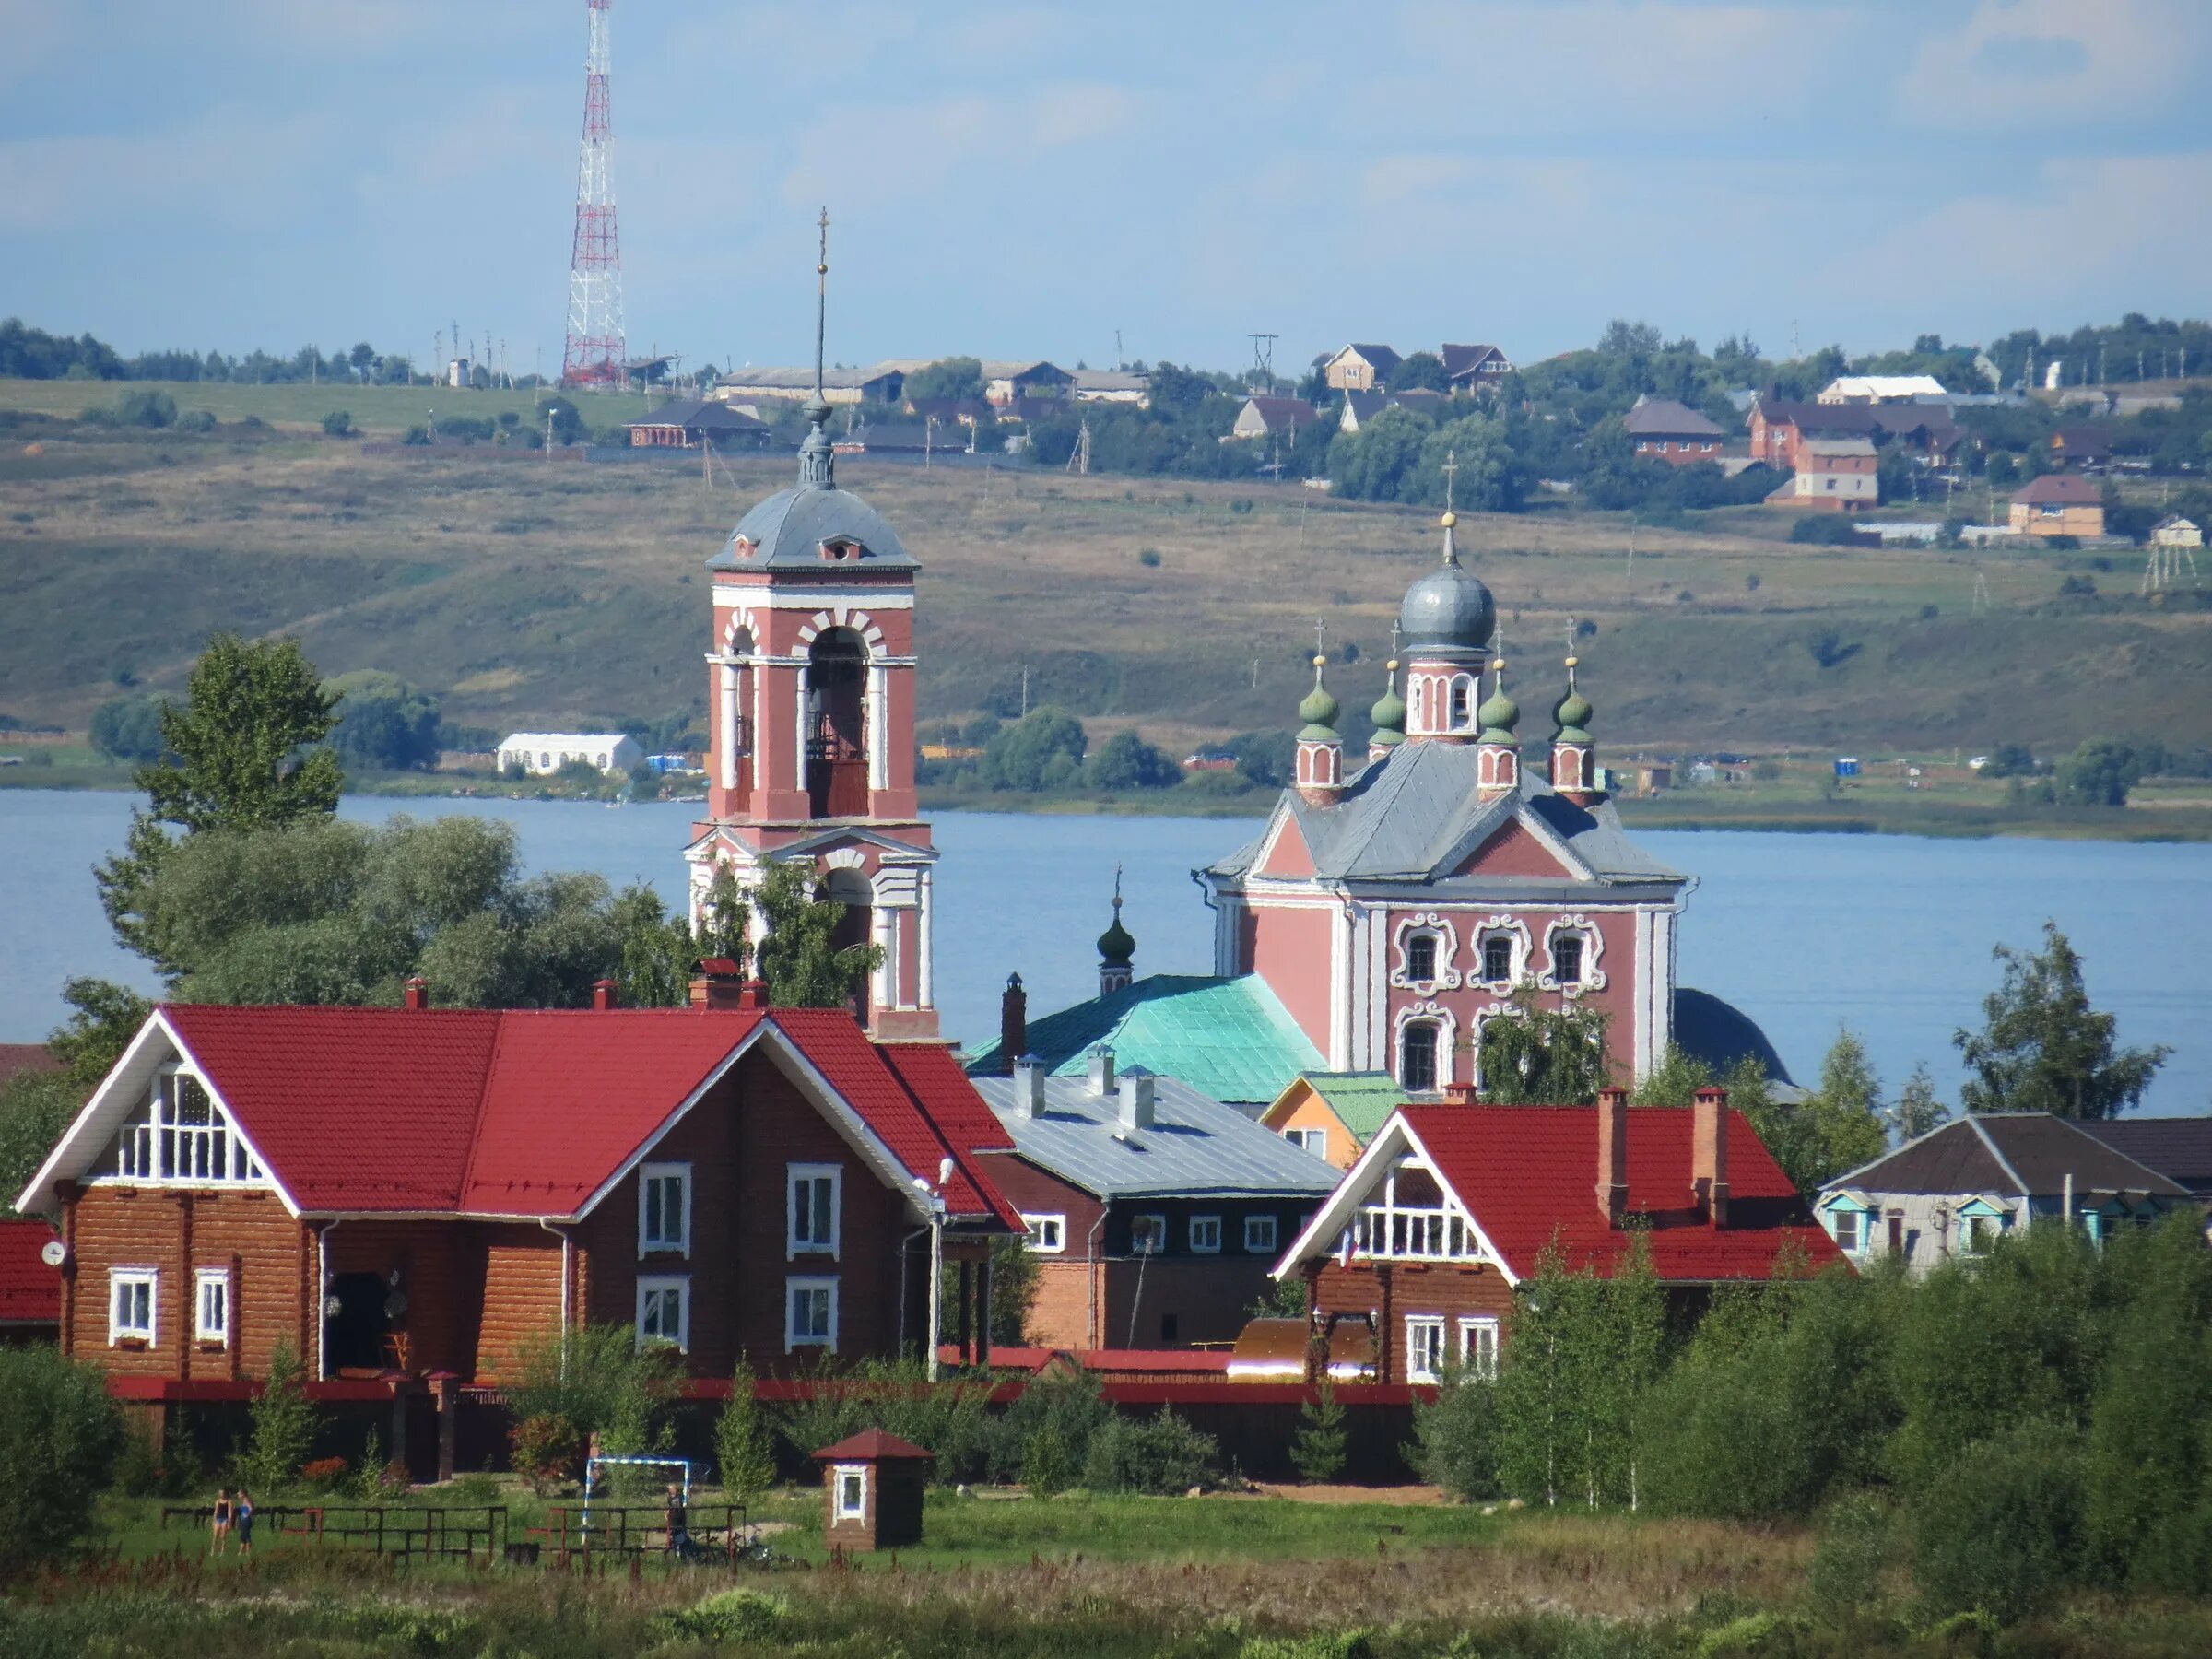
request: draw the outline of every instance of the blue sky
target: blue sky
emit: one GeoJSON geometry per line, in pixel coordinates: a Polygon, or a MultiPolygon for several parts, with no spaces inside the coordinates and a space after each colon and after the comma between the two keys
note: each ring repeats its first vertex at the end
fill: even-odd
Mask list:
{"type": "MultiPolygon", "coordinates": [[[[1705,342],[1745,329],[1770,353],[1836,340],[1851,350],[2113,319],[2124,310],[2202,314],[2212,253],[2212,0],[1370,0],[1369,4],[912,5],[617,0],[613,20],[617,178],[630,341],[717,361],[798,361],[810,347],[812,215],[826,201],[833,213],[831,355],[845,361],[954,352],[1109,362],[1118,326],[1131,356],[1237,366],[1255,328],[1280,334],[1278,366],[1350,339],[1497,341],[1523,360],[1587,343],[1617,314],[1705,342]]],[[[582,0],[0,0],[0,312],[133,348],[374,344],[426,358],[440,325],[504,336],[514,369],[559,359],[585,40],[582,0]]]]}

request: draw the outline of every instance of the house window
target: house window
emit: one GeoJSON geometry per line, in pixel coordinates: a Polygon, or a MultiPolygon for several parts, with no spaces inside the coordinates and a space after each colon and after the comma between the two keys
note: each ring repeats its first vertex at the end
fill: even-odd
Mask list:
{"type": "Polygon", "coordinates": [[[109,1340],[111,1347],[123,1342],[140,1342],[150,1345],[157,1341],[158,1270],[151,1268],[118,1268],[111,1270],[111,1317],[109,1340]]]}
{"type": "Polygon", "coordinates": [[[1961,1243],[1965,1253],[1975,1254],[1986,1252],[1994,1243],[2002,1228],[1998,1218],[1985,1215],[1969,1215],[1961,1218],[1961,1243]]]}
{"type": "Polygon", "coordinates": [[[688,1279],[681,1277],[647,1277],[638,1279],[636,1298],[637,1347],[665,1346],[688,1352],[688,1279]]]}
{"type": "Polygon", "coordinates": [[[1408,979],[1418,983],[1432,983],[1436,977],[1436,940],[1433,935],[1421,933],[1409,935],[1406,945],[1406,971],[1408,979]]]}
{"type": "Polygon", "coordinates": [[[1289,1128],[1283,1131],[1283,1138],[1316,1158],[1326,1158],[1326,1131],[1319,1128],[1289,1128]]]}
{"type": "Polygon", "coordinates": [[[1497,934],[1485,937],[1482,946],[1482,977],[1487,983],[1508,983],[1512,978],[1513,942],[1510,935],[1497,934]]]}
{"type": "Polygon", "coordinates": [[[690,1168],[689,1164],[645,1164],[641,1171],[640,1252],[677,1251],[688,1255],[690,1241],[690,1168]]]}
{"type": "Polygon", "coordinates": [[[1218,1253],[1221,1248],[1221,1218],[1218,1216],[1194,1216],[1189,1222],[1189,1244],[1193,1253],[1218,1253]]]}
{"type": "Polygon", "coordinates": [[[230,1275],[227,1268],[201,1268],[195,1273],[195,1339],[202,1343],[227,1345],[229,1332],[230,1275]]]}
{"type": "Polygon", "coordinates": [[[867,1480],[867,1466],[864,1465],[841,1465],[835,1469],[833,1522],[864,1521],[866,1515],[867,1480]]]}
{"type": "Polygon", "coordinates": [[[1445,1366],[1445,1321],[1440,1316],[1416,1315],[1405,1320],[1407,1381],[1414,1382],[1434,1382],[1440,1381],[1445,1366]]]}
{"type": "Polygon", "coordinates": [[[1427,1092],[1437,1088],[1439,1028],[1433,1021],[1418,1020],[1406,1023],[1400,1034],[1400,1082],[1408,1092],[1427,1092]]]}
{"type": "Polygon", "coordinates": [[[1462,1364],[1469,1377],[1488,1381],[1496,1378],[1499,1349],[1500,1324],[1498,1319],[1488,1317],[1462,1318],[1459,1324],[1462,1364]]]}
{"type": "Polygon", "coordinates": [[[788,1214],[787,1257],[802,1253],[825,1253],[834,1256],[839,1253],[839,1200],[841,1171],[839,1165],[794,1164],[788,1166],[788,1214]]]}
{"type": "Polygon", "coordinates": [[[1277,1248],[1277,1219],[1273,1215],[1246,1217],[1243,1223],[1243,1248],[1248,1253],[1272,1255],[1277,1248]]]}
{"type": "Polygon", "coordinates": [[[828,1277],[792,1277],[787,1280],[786,1351],[801,1347],[820,1347],[833,1353],[836,1348],[837,1302],[838,1280],[828,1277]]]}
{"type": "Polygon", "coordinates": [[[1859,1212],[1850,1209],[1837,1209],[1831,1213],[1832,1237],[1839,1249],[1847,1253],[1855,1253],[1862,1248],[1861,1217],[1859,1212]]]}
{"type": "Polygon", "coordinates": [[[1133,1217],[1131,1220],[1131,1253],[1143,1255],[1160,1253],[1163,1249],[1166,1233],[1164,1215],[1145,1214],[1133,1217]]]}
{"type": "Polygon", "coordinates": [[[1582,984],[1583,975],[1583,941],[1577,934],[1561,934],[1554,936],[1551,948],[1555,981],[1561,988],[1582,984]]]}
{"type": "Polygon", "coordinates": [[[1025,1248],[1034,1253],[1062,1253],[1065,1249],[1065,1216],[1060,1214],[1040,1215],[1024,1214],[1021,1218],[1027,1230],[1025,1248]]]}

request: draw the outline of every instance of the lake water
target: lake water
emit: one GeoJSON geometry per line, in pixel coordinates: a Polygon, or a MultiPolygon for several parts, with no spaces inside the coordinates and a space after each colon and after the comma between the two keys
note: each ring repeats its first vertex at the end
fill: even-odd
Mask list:
{"type": "MultiPolygon", "coordinates": [[[[2042,920],[2054,919],[2086,958],[2092,1000],[2118,1015],[2123,1042],[2166,1042],[2175,1050],[2147,1100],[2148,1111],[2175,1113],[2212,1111],[2212,1045],[2206,1034],[2212,954],[2212,845],[1672,831],[1641,836],[1657,856],[1699,877],[1681,931],[1681,981],[1734,1001],[1761,1023],[1799,1081],[1810,1081],[1840,1023],[1858,1030],[1892,1089],[1919,1059],[1929,1062],[1947,1094],[1959,1080],[1950,1032],[1979,1022],[1980,999],[1997,981],[1991,946],[2034,947],[2042,920]]],[[[1124,866],[1125,921],[1138,941],[1138,971],[1210,972],[1210,917],[1188,872],[1248,839],[1256,821],[948,813],[935,819],[939,847],[936,985],[947,1036],[980,1042],[996,1034],[998,992],[1009,971],[1021,972],[1038,1015],[1091,994],[1115,865],[1124,866]]],[[[100,974],[155,989],[145,966],[112,945],[88,871],[124,841],[132,801],[124,794],[0,790],[0,1041],[40,1039],[64,1014],[57,989],[69,974],[100,974]]],[[[533,869],[594,869],[617,885],[646,879],[673,903],[683,891],[681,854],[693,806],[348,797],[342,815],[373,822],[401,811],[500,816],[513,822],[533,869]]]]}

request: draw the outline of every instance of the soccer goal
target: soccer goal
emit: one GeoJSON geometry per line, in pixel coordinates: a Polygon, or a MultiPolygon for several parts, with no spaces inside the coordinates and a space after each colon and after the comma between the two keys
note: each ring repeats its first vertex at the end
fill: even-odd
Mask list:
{"type": "Polygon", "coordinates": [[[690,1505],[694,1463],[684,1458],[594,1454],[587,1459],[583,1496],[582,1534],[587,1541],[592,1529],[592,1507],[606,1472],[621,1468],[641,1468],[677,1472],[683,1506],[688,1511],[690,1505]]]}

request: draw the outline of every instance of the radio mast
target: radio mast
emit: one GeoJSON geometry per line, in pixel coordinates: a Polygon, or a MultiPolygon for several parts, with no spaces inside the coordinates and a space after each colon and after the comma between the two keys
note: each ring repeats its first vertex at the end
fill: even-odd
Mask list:
{"type": "Polygon", "coordinates": [[[571,385],[621,386],[626,355],[616,209],[610,167],[612,138],[609,97],[610,57],[608,26],[611,0],[587,0],[589,40],[578,194],[576,203],[562,382],[571,385]]]}

